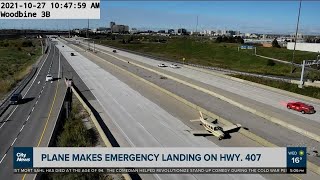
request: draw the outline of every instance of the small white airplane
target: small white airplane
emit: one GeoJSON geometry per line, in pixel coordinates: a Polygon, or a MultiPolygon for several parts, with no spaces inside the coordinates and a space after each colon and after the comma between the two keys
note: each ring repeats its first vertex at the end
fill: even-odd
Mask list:
{"type": "Polygon", "coordinates": [[[200,118],[195,120],[189,120],[192,122],[196,122],[200,121],[200,123],[203,127],[204,125],[205,130],[193,130],[189,132],[193,134],[194,135],[213,135],[219,138],[219,140],[221,140],[225,138],[231,131],[242,128],[240,124],[237,124],[229,126],[224,126],[222,127],[215,124],[217,124],[217,120],[216,120],[213,122],[212,123],[207,121],[203,116],[201,111],[199,111],[200,115],[200,118]]]}

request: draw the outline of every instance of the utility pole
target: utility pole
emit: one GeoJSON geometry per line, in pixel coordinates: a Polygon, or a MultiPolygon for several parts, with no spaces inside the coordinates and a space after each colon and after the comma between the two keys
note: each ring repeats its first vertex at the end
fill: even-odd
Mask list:
{"type": "Polygon", "coordinates": [[[71,38],[70,29],[70,25],[69,20],[68,18],[68,22],[69,34],[69,38],[71,38]]]}
{"type": "Polygon", "coordinates": [[[86,37],[89,38],[89,20],[88,18],[88,22],[87,26],[88,24],[87,28],[86,37]]]}
{"type": "Polygon", "coordinates": [[[302,0],[300,0],[299,9],[297,22],[295,36],[294,48],[291,64],[291,73],[294,73],[292,72],[293,70],[293,66],[295,54],[296,45],[297,41],[297,36],[299,24],[300,18],[301,4],[302,0]]]}
{"type": "Polygon", "coordinates": [[[198,21],[198,16],[197,16],[196,29],[196,33],[197,33],[198,21]]]}
{"type": "Polygon", "coordinates": [[[300,82],[298,86],[299,88],[303,88],[304,80],[303,82],[304,73],[305,65],[306,61],[304,60],[303,60],[302,68],[300,82]]]}

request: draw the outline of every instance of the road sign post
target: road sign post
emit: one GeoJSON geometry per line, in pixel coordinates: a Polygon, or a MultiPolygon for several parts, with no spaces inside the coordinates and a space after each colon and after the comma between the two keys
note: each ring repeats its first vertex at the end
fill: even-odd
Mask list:
{"type": "Polygon", "coordinates": [[[303,83],[304,85],[303,78],[304,74],[305,64],[306,61],[304,59],[303,62],[301,74],[300,82],[298,86],[299,88],[303,88],[303,83]]]}
{"type": "Polygon", "coordinates": [[[301,75],[300,82],[298,86],[299,88],[303,88],[304,80],[303,81],[304,75],[305,65],[312,66],[310,65],[315,65],[319,66],[320,64],[320,60],[316,59],[318,60],[303,60],[301,75]]]}

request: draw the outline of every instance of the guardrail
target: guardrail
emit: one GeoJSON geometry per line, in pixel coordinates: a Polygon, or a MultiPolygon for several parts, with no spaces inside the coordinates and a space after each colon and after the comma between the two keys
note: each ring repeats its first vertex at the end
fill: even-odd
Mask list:
{"type": "Polygon", "coordinates": [[[11,96],[15,93],[21,93],[22,91],[25,87],[30,81],[33,77],[37,71],[38,67],[34,67],[36,68],[32,68],[31,72],[21,81],[17,84],[19,85],[11,91],[3,101],[0,106],[0,117],[2,116],[5,111],[9,108],[10,104],[10,102],[9,101],[11,96]]]}
{"type": "MultiPolygon", "coordinates": [[[[14,93],[21,93],[21,92],[30,81],[33,77],[37,71],[38,69],[37,64],[34,68],[33,66],[32,69],[26,77],[21,81],[18,84],[1,102],[0,105],[0,117],[2,116],[4,112],[8,109],[10,104],[9,100],[14,93]]],[[[49,48],[48,44],[49,43],[45,42],[46,47],[45,54],[46,54],[49,48]]],[[[40,58],[40,62],[42,57],[42,55],[40,58]]]]}
{"type": "MultiPolygon", "coordinates": [[[[239,71],[226,69],[217,67],[207,66],[189,63],[185,62],[185,63],[171,59],[166,58],[162,57],[159,57],[145,53],[143,53],[126,49],[122,48],[120,48],[108,45],[102,45],[111,48],[120,50],[126,52],[142,56],[158,60],[163,61],[170,63],[184,64],[185,65],[206,69],[212,70],[219,71],[232,74],[238,74],[252,76],[261,78],[265,78],[283,81],[291,83],[291,80],[300,80],[297,78],[279,77],[278,76],[266,75],[262,75],[258,74],[250,73],[239,71]]],[[[100,48],[95,47],[96,51],[100,48]]]]}

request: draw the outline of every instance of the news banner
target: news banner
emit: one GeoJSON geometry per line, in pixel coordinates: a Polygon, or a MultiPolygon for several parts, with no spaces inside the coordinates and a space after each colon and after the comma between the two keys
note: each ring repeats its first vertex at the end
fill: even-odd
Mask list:
{"type": "Polygon", "coordinates": [[[57,147],[14,147],[13,159],[14,173],[90,173],[122,173],[159,174],[163,173],[168,174],[256,174],[295,174],[293,173],[305,174],[307,169],[306,164],[307,164],[306,147],[277,147],[273,148],[263,147],[252,147],[246,148],[231,147],[207,148],[199,147],[186,148],[123,148],[119,147],[109,148],[72,148],[67,147],[63,148],[57,147]]]}

